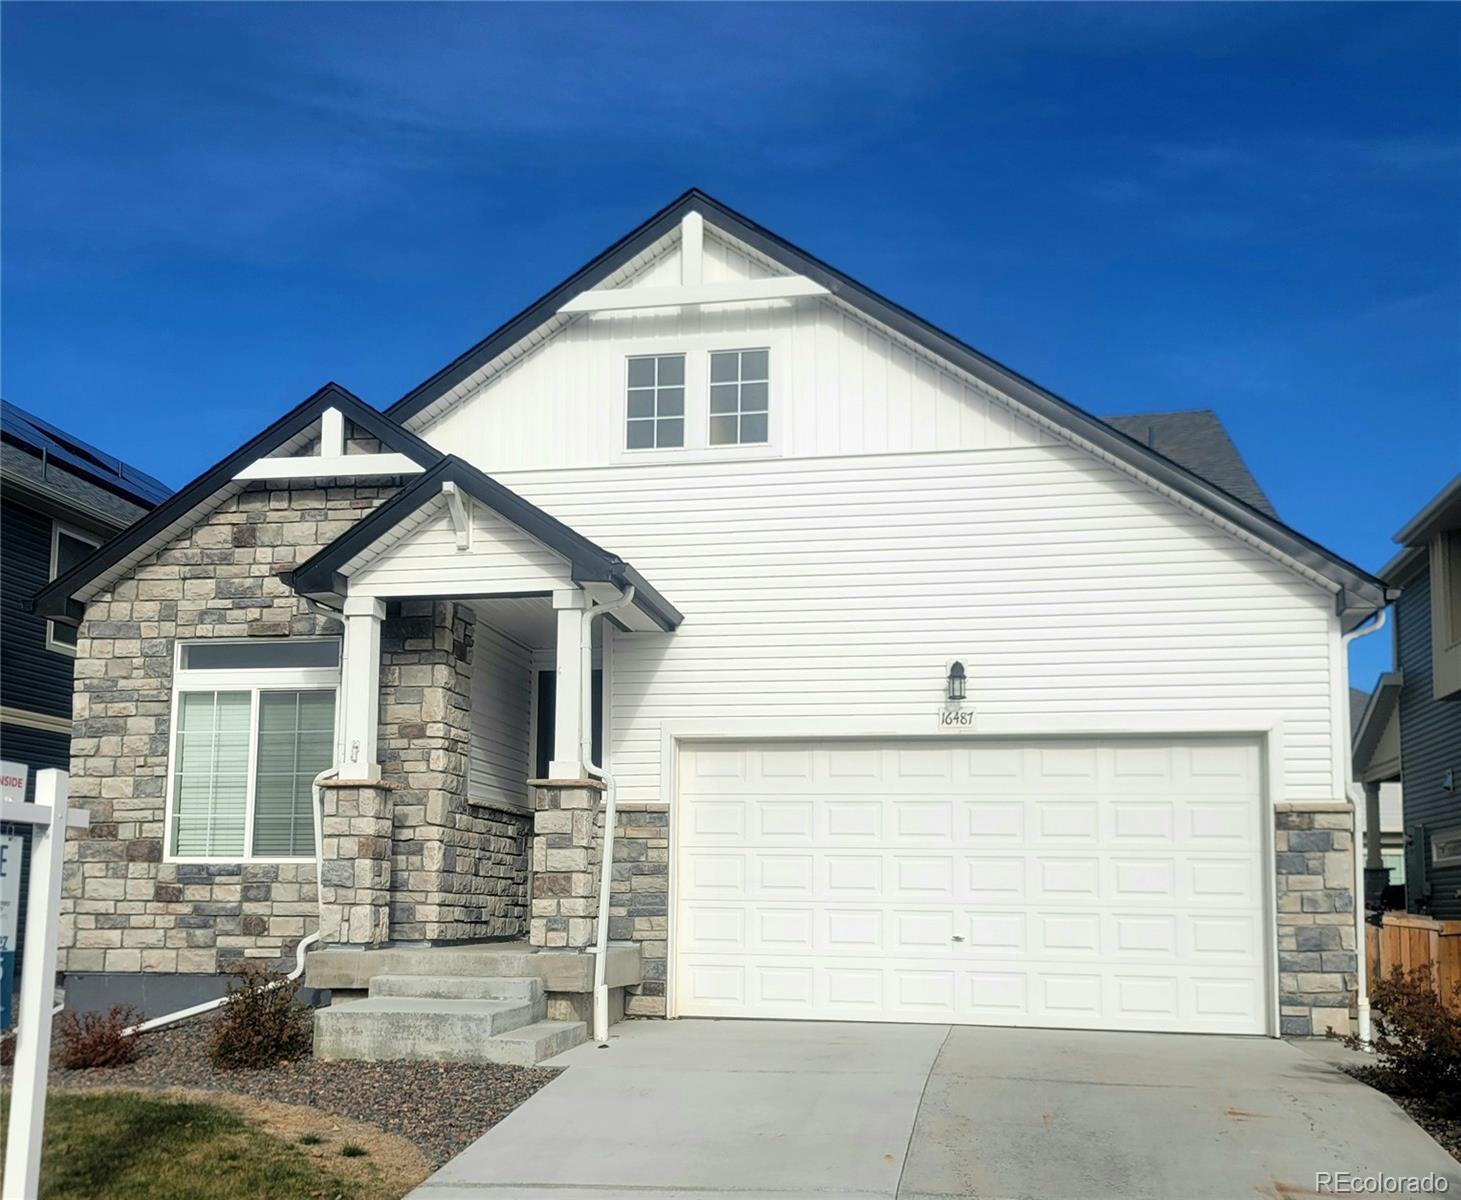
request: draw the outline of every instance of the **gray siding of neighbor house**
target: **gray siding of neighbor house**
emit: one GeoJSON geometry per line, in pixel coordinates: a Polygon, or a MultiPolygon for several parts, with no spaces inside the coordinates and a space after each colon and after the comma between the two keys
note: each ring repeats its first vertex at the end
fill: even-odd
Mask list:
{"type": "Polygon", "coordinates": [[[1433,696],[1431,601],[1428,572],[1424,570],[1405,583],[1395,611],[1398,664],[1405,678],[1399,701],[1404,818],[1407,830],[1416,825],[1424,826],[1425,888],[1415,886],[1419,881],[1407,879],[1409,908],[1429,912],[1441,919],[1461,919],[1461,865],[1438,867],[1431,865],[1430,834],[1461,825],[1461,700],[1437,701],[1433,696]],[[1457,786],[1448,792],[1442,784],[1446,771],[1453,771],[1457,786]]]}
{"type": "Polygon", "coordinates": [[[49,581],[52,518],[7,497],[0,509],[0,577],[5,581],[0,593],[0,702],[9,707],[70,718],[72,709],[72,657],[46,648],[46,619],[26,610],[30,598],[49,581]]]}

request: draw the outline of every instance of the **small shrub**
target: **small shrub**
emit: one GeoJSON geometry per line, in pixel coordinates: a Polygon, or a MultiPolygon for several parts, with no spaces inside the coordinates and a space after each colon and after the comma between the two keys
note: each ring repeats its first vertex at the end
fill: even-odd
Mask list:
{"type": "Polygon", "coordinates": [[[348,1143],[342,1146],[340,1153],[344,1157],[348,1157],[352,1158],[357,1157],[367,1156],[369,1151],[355,1143],[348,1143]]]}
{"type": "Polygon", "coordinates": [[[8,1031],[0,1035],[0,1067],[13,1065],[14,1060],[16,1039],[13,1031],[8,1031]]]}
{"type": "MultiPolygon", "coordinates": [[[[1423,964],[1407,974],[1400,966],[1371,985],[1372,1031],[1371,1047],[1378,1056],[1377,1072],[1383,1087],[1396,1093],[1425,1099],[1445,1111],[1461,1114],[1461,984],[1457,988],[1452,1003],[1458,1007],[1447,1007],[1434,983],[1429,965],[1423,964]]],[[[1356,1036],[1343,1039],[1350,1048],[1362,1048],[1356,1036]]]]}
{"type": "Polygon", "coordinates": [[[298,1140],[299,1144],[307,1146],[313,1146],[322,1144],[324,1139],[318,1135],[312,1134],[304,1134],[298,1140]]]}
{"type": "Polygon", "coordinates": [[[211,1028],[208,1051],[213,1064],[224,1069],[261,1068],[310,1054],[312,1045],[312,1011],[297,999],[300,983],[255,963],[247,963],[235,971],[238,977],[211,1028]]]}
{"type": "Polygon", "coordinates": [[[136,1035],[124,1035],[123,1030],[142,1022],[143,1016],[129,1005],[114,1005],[108,1012],[63,1013],[55,1025],[61,1043],[58,1060],[65,1069],[112,1068],[135,1062],[141,1053],[136,1035]]]}

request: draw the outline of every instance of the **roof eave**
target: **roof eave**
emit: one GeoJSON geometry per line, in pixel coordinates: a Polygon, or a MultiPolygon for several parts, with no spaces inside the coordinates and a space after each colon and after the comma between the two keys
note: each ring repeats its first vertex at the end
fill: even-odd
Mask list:
{"type": "Polygon", "coordinates": [[[75,567],[36,593],[28,607],[44,616],[64,620],[76,620],[72,598],[119,563],[180,522],[223,489],[233,484],[238,471],[306,429],[326,408],[338,408],[348,420],[426,468],[441,459],[441,452],[332,381],[182,488],[142,518],[122,530],[75,567]]]}

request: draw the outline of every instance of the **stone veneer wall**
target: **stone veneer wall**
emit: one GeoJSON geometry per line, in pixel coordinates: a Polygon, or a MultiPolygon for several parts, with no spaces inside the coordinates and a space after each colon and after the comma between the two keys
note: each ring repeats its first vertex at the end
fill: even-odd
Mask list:
{"type": "Polygon", "coordinates": [[[532,817],[469,802],[470,705],[475,619],[470,609],[453,602],[404,601],[390,607],[382,631],[382,682],[380,748],[383,778],[392,785],[393,829],[389,938],[396,942],[524,937],[528,926],[528,883],[532,817]]]}
{"type": "Polygon", "coordinates": [[[91,812],[91,826],[69,836],[63,885],[61,969],[71,972],[215,972],[232,960],[249,957],[292,964],[295,944],[317,921],[313,864],[190,865],[162,863],[175,640],[182,638],[340,635],[340,623],[311,614],[279,577],[345,531],[398,488],[394,481],[328,487],[252,484],[90,602],[79,632],[76,659],[70,797],[91,812]]]}
{"type": "Polygon", "coordinates": [[[617,813],[614,857],[610,895],[610,940],[640,942],[643,983],[627,990],[625,1010],[628,1016],[666,1016],[666,978],[668,946],[669,815],[665,810],[622,810],[617,813]]]}
{"type": "Polygon", "coordinates": [[[1280,1016],[1280,1033],[1289,1036],[1323,1036],[1328,1028],[1348,1034],[1358,985],[1355,923],[1353,813],[1347,804],[1325,810],[1282,808],[1276,813],[1275,847],[1280,1016]]]}

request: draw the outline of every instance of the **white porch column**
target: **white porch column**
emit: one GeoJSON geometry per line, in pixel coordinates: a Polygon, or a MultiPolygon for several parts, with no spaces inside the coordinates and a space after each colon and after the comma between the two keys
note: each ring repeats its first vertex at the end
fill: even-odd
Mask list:
{"type": "Polygon", "coordinates": [[[549,765],[549,777],[555,780],[576,780],[584,777],[581,749],[583,738],[582,724],[588,680],[584,677],[582,641],[586,626],[583,615],[590,602],[583,590],[573,589],[553,592],[553,605],[557,615],[555,717],[553,757],[549,765]]]}
{"type": "Polygon", "coordinates": [[[378,754],[381,625],[385,614],[385,604],[375,597],[346,597],[344,606],[345,632],[340,695],[342,747],[339,778],[343,780],[374,782],[381,778],[378,754]]]}

